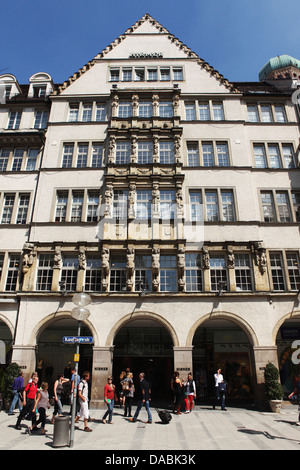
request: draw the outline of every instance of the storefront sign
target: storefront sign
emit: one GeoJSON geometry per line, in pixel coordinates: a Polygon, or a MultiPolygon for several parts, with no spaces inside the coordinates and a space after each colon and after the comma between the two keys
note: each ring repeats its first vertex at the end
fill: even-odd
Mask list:
{"type": "Polygon", "coordinates": [[[94,340],[93,341],[93,337],[87,336],[88,337],[80,336],[66,336],[64,337],[63,338],[63,343],[68,344],[93,344],[94,340]]]}

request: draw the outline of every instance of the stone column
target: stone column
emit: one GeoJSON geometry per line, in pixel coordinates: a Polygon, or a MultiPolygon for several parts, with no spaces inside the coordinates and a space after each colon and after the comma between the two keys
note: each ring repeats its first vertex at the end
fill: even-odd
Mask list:
{"type": "Polygon", "coordinates": [[[189,372],[193,372],[193,358],[192,356],[193,346],[181,347],[183,346],[175,346],[173,347],[174,355],[174,370],[178,371],[181,379],[186,377],[189,372]]]}
{"type": "Polygon", "coordinates": [[[264,373],[266,365],[270,360],[278,369],[278,361],[277,346],[253,346],[253,363],[255,370],[253,371],[254,379],[254,396],[255,406],[259,409],[264,409],[266,401],[264,391],[264,373]]]}
{"type": "Polygon", "coordinates": [[[105,346],[101,347],[93,347],[93,369],[92,374],[91,397],[91,407],[98,409],[104,408],[104,388],[107,382],[107,378],[112,375],[113,359],[113,352],[114,346],[105,346]]]}

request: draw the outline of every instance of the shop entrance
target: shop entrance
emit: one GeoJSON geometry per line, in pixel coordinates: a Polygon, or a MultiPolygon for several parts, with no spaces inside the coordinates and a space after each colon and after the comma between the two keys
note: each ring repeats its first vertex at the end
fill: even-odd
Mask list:
{"type": "MultiPolygon", "coordinates": [[[[293,359],[293,354],[300,347],[298,342],[295,349],[293,346],[294,341],[300,341],[300,319],[293,319],[291,320],[286,320],[278,331],[276,342],[278,354],[278,359],[281,383],[284,389],[285,399],[295,389],[296,382],[299,378],[300,370],[300,364],[297,364],[297,357],[293,359]]],[[[298,359],[299,361],[299,354],[298,359]]]]}
{"type": "Polygon", "coordinates": [[[213,319],[205,322],[196,330],[193,341],[193,367],[197,388],[197,394],[198,400],[204,402],[214,397],[215,391],[214,375],[219,367],[222,369],[222,373],[227,383],[227,394],[228,399],[238,402],[247,401],[253,397],[252,378],[252,346],[245,332],[233,322],[221,319],[213,319]]]}
{"type": "MultiPolygon", "coordinates": [[[[36,367],[39,377],[39,383],[46,381],[49,385],[50,392],[59,373],[64,373],[65,377],[71,378],[71,367],[75,366],[74,359],[74,355],[76,352],[76,345],[63,343],[63,336],[77,336],[78,330],[78,321],[69,318],[55,321],[45,328],[39,335],[37,343],[36,360],[36,367]]],[[[79,372],[80,376],[84,370],[92,372],[92,360],[93,354],[92,345],[80,345],[80,351],[79,372]]],[[[82,322],[81,327],[81,336],[92,336],[90,331],[82,322]]],[[[67,398],[68,387],[66,387],[66,396],[67,398]]]]}
{"type": "Polygon", "coordinates": [[[169,400],[172,396],[170,389],[170,383],[173,370],[173,342],[171,337],[167,330],[162,325],[155,321],[147,319],[132,320],[119,330],[114,339],[114,351],[113,372],[114,382],[118,390],[120,374],[129,367],[133,375],[136,388],[138,385],[138,376],[140,372],[144,372],[147,380],[151,383],[152,395],[152,401],[169,400]]]}

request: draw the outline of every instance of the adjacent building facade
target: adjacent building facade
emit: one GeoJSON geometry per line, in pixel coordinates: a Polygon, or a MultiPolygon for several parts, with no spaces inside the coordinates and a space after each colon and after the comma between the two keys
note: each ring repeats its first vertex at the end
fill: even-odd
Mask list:
{"type": "Polygon", "coordinates": [[[90,315],[83,325],[83,334],[93,336],[94,345],[81,347],[80,368],[88,368],[92,374],[91,398],[93,406],[101,406],[106,377],[113,373],[115,378],[128,366],[136,374],[144,369],[152,382],[154,397],[168,397],[171,372],[177,369],[183,379],[191,369],[197,382],[198,398],[205,400],[213,391],[212,375],[217,367],[222,367],[229,384],[231,398],[253,397],[259,406],[263,403],[264,368],[269,360],[280,366],[282,383],[289,392],[298,369],[292,360],[292,341],[300,338],[299,277],[299,253],[300,248],[299,109],[295,95],[299,86],[300,63],[288,55],[269,62],[262,70],[259,82],[230,82],[151,17],[147,14],[63,84],[53,84],[49,74],[41,73],[31,77],[29,86],[20,86],[11,74],[0,77],[7,96],[0,113],[0,234],[1,279],[0,284],[0,333],[12,360],[19,363],[27,374],[37,369],[50,382],[73,359],[74,347],[62,343],[62,336],[76,334],[78,324],[71,318],[72,294],[83,290],[91,294],[90,315]]]}

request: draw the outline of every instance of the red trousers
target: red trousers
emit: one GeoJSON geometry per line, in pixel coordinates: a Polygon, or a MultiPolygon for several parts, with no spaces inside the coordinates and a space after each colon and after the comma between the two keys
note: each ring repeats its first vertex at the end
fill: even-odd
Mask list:
{"type": "Polygon", "coordinates": [[[184,399],[186,407],[186,411],[192,411],[193,407],[193,400],[194,396],[192,395],[187,395],[187,398],[184,399]]]}

